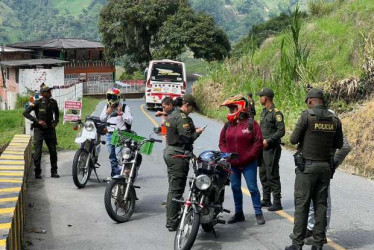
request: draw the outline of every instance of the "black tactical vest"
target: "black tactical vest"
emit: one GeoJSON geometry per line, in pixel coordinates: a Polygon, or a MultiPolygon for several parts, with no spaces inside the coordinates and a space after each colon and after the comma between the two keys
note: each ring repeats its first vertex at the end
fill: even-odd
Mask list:
{"type": "Polygon", "coordinates": [[[308,126],[303,139],[302,147],[301,151],[305,159],[314,160],[327,161],[333,156],[334,150],[334,140],[337,129],[338,121],[336,117],[331,113],[326,110],[323,115],[314,113],[316,112],[312,109],[309,109],[308,112],[307,122],[308,126]]]}

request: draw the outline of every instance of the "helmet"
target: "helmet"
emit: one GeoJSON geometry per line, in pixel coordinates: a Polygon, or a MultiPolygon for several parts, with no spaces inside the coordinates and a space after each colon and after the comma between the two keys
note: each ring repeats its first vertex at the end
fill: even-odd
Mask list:
{"type": "Polygon", "coordinates": [[[120,90],[116,88],[111,88],[106,92],[107,103],[111,106],[119,104],[120,100],[120,90]]]}
{"type": "Polygon", "coordinates": [[[220,106],[225,106],[229,107],[232,106],[236,106],[238,109],[238,111],[234,113],[231,113],[227,115],[227,118],[230,123],[234,122],[235,120],[239,118],[242,113],[248,113],[248,103],[246,99],[241,95],[236,95],[238,96],[231,97],[223,102],[220,106]]]}

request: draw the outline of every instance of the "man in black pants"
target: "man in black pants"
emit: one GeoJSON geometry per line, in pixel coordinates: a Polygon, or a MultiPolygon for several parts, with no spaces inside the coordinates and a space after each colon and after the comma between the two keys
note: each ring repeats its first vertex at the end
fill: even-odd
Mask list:
{"type": "Polygon", "coordinates": [[[33,122],[34,134],[34,154],[35,176],[36,179],[41,179],[41,164],[42,150],[43,140],[44,140],[48,148],[50,154],[51,168],[51,178],[58,178],[60,177],[57,172],[57,153],[56,148],[57,144],[57,140],[55,127],[56,127],[59,121],[59,110],[58,106],[57,101],[51,98],[51,88],[44,84],[42,84],[40,91],[42,97],[33,103],[30,104],[23,113],[24,117],[25,117],[33,122]],[[30,114],[31,110],[35,112],[35,117],[30,114]]]}

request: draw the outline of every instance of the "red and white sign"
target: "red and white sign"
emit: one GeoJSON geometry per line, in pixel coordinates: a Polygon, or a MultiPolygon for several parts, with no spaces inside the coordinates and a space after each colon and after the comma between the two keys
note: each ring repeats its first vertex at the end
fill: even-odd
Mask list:
{"type": "Polygon", "coordinates": [[[63,123],[68,122],[75,122],[80,119],[81,119],[82,103],[83,102],[77,101],[65,101],[64,106],[64,119],[63,123]]]}
{"type": "Polygon", "coordinates": [[[82,102],[78,101],[65,101],[65,104],[64,105],[65,109],[76,110],[81,110],[82,108],[82,102]]]}

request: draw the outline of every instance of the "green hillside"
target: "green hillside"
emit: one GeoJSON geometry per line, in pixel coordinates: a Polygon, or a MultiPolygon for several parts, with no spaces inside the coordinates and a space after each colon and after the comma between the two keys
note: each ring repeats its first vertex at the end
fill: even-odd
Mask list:
{"type": "MultiPolygon", "coordinates": [[[[306,108],[304,103],[307,85],[323,87],[330,94],[331,106],[335,111],[346,113],[357,109],[357,104],[365,101],[374,91],[374,60],[374,45],[373,41],[374,23],[372,16],[374,9],[374,4],[373,0],[349,1],[335,1],[329,2],[317,0],[311,10],[312,15],[305,19],[301,19],[298,46],[299,57],[295,58],[296,51],[291,29],[287,28],[280,35],[268,37],[259,48],[244,43],[249,49],[238,58],[230,59],[221,64],[212,64],[208,75],[200,80],[193,88],[198,100],[204,100],[203,113],[224,120],[227,113],[226,108],[218,109],[219,104],[226,98],[235,94],[255,93],[265,86],[273,88],[275,92],[275,103],[285,116],[287,134],[285,141],[286,143],[300,112],[306,108]]],[[[368,176],[373,175],[374,166],[369,166],[371,170],[363,173],[368,176]]],[[[362,169],[369,167],[361,164],[356,172],[363,174],[362,169]]],[[[367,152],[365,147],[359,152],[366,152],[374,157],[373,151],[367,152]]],[[[349,124],[344,124],[345,130],[353,126],[349,124]]],[[[349,161],[353,165],[358,162],[353,159],[349,161]]],[[[351,137],[350,141],[357,142],[356,138],[351,137]]],[[[258,110],[263,109],[256,101],[258,110]]],[[[353,146],[360,147],[359,143],[353,146]]],[[[257,102],[258,97],[254,97],[257,102]]],[[[374,126],[371,121],[370,126],[374,126]]]]}
{"type": "Polygon", "coordinates": [[[92,0],[78,0],[80,1],[74,0],[50,0],[50,4],[55,8],[59,10],[60,14],[64,15],[68,15],[69,14],[76,17],[81,13],[83,9],[89,9],[91,2],[92,4],[92,0]]]}
{"type": "MultiPolygon", "coordinates": [[[[40,0],[36,1],[24,0],[0,0],[0,43],[6,43],[63,37],[69,37],[84,38],[92,40],[100,40],[97,24],[99,13],[103,5],[107,3],[107,0],[40,0]],[[1,22],[2,19],[9,19],[9,22],[1,22]]],[[[194,10],[205,12],[213,16],[216,22],[228,35],[231,41],[236,41],[246,34],[251,27],[268,19],[273,16],[277,15],[282,11],[288,12],[298,2],[294,0],[281,0],[277,1],[263,0],[250,1],[240,0],[189,0],[194,10]]],[[[308,0],[300,0],[300,5],[303,7],[308,0]]]]}

